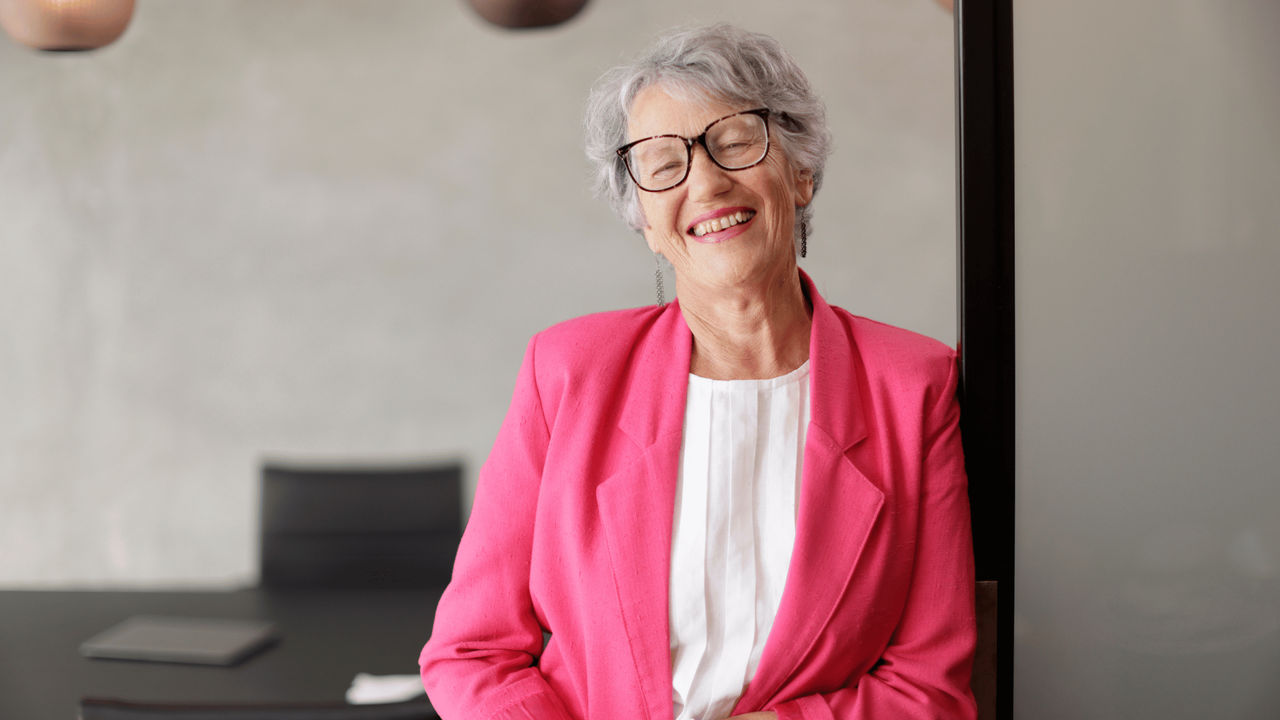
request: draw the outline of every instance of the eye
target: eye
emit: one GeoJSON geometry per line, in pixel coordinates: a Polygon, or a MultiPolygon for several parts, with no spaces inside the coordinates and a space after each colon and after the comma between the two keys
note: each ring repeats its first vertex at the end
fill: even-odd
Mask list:
{"type": "Polygon", "coordinates": [[[758,139],[752,134],[747,132],[736,130],[732,130],[721,135],[713,140],[712,145],[715,151],[731,151],[740,150],[754,146],[758,144],[758,139]]]}
{"type": "Polygon", "coordinates": [[[652,174],[657,176],[674,174],[682,169],[684,163],[672,160],[655,169],[652,174]]]}

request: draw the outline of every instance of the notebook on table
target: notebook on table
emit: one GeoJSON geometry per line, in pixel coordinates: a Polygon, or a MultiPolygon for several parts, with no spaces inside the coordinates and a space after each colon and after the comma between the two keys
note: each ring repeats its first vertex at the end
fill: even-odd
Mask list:
{"type": "Polygon", "coordinates": [[[271,622],[251,620],[149,616],[131,617],[82,643],[79,651],[85,657],[228,666],[233,665],[268,646],[279,638],[271,622]]]}

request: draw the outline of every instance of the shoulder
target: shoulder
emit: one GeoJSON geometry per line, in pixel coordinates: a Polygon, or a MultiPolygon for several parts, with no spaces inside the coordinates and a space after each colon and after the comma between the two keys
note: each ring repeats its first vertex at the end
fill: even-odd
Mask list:
{"type": "Polygon", "coordinates": [[[892,367],[926,370],[940,365],[945,366],[954,360],[956,353],[952,348],[933,338],[916,332],[852,314],[837,308],[838,312],[846,317],[859,352],[867,363],[874,360],[892,367]]]}
{"type": "Polygon", "coordinates": [[[652,342],[655,335],[663,337],[671,332],[671,312],[679,313],[669,305],[662,309],[654,306],[595,313],[558,323],[536,334],[530,341],[526,356],[527,366],[549,411],[560,404],[554,398],[562,399],[568,395],[591,396],[613,392],[626,384],[627,375],[641,356],[648,356],[640,347],[662,346],[663,342],[652,342]]]}
{"type": "Polygon", "coordinates": [[[662,308],[650,306],[589,314],[555,324],[535,335],[531,342],[538,366],[561,366],[612,361],[629,353],[639,339],[644,336],[663,312],[662,308]]]}
{"type": "Polygon", "coordinates": [[[840,308],[832,307],[849,333],[861,369],[871,386],[890,391],[910,391],[914,389],[924,389],[932,395],[936,393],[955,393],[957,351],[942,342],[919,333],[850,313],[840,308]]]}
{"type": "Polygon", "coordinates": [[[843,308],[826,302],[817,291],[812,279],[802,271],[801,278],[814,302],[816,341],[830,345],[831,353],[827,355],[838,364],[849,363],[844,370],[861,376],[875,388],[890,390],[909,390],[926,386],[954,384],[955,378],[956,352],[945,344],[928,336],[851,313],[843,308]]]}

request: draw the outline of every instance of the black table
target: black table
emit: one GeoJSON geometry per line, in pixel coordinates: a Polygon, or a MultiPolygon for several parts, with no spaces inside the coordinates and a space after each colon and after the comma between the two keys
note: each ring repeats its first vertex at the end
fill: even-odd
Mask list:
{"type": "Polygon", "coordinates": [[[379,674],[416,674],[418,653],[429,635],[440,590],[292,591],[251,589],[225,592],[0,591],[0,718],[7,720],[74,720],[81,697],[109,697],[140,701],[247,703],[342,702],[353,677],[360,672],[379,674]],[[81,658],[78,652],[79,643],[134,614],[263,619],[276,623],[281,642],[231,668],[81,658]]]}

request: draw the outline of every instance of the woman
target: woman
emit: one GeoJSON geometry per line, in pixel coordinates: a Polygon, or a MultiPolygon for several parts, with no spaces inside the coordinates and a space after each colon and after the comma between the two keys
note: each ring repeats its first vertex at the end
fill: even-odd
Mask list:
{"type": "Polygon", "coordinates": [[[589,150],[613,205],[674,268],[679,301],[654,307],[591,315],[551,327],[530,342],[507,418],[480,478],[474,508],[421,662],[423,683],[442,718],[721,720],[972,718],[976,712],[968,684],[974,640],[972,552],[958,418],[954,353],[935,341],[829,307],[798,265],[828,146],[822,108],[795,62],[770,38],[725,26],[670,33],[635,64],[607,74],[593,93],[588,112],[589,150]]]}

